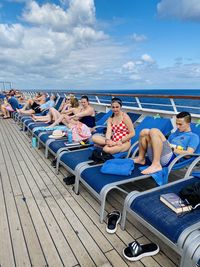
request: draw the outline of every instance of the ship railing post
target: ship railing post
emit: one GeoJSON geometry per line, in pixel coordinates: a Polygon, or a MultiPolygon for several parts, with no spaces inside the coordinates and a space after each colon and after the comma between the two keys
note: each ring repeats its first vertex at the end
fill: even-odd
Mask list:
{"type": "Polygon", "coordinates": [[[170,101],[174,111],[176,114],[178,113],[175,102],[174,103],[174,99],[170,98],[170,101]]]}
{"type": "Polygon", "coordinates": [[[142,106],[140,101],[138,97],[135,97],[137,103],[139,108],[142,110],[142,106]]]}
{"type": "Polygon", "coordinates": [[[96,100],[98,104],[101,104],[100,100],[99,100],[98,96],[95,96],[96,100]]]}

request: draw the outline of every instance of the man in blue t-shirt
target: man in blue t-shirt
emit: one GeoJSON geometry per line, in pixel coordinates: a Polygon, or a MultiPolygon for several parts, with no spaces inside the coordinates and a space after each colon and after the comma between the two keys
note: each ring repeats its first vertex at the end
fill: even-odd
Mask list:
{"type": "Polygon", "coordinates": [[[11,94],[7,94],[7,96],[5,100],[4,99],[4,104],[1,105],[1,110],[3,114],[3,118],[5,119],[10,118],[10,112],[16,111],[17,108],[19,108],[19,103],[17,99],[18,98],[16,98],[11,94]]]}
{"type": "Polygon", "coordinates": [[[177,130],[169,136],[167,141],[165,137],[160,130],[155,128],[151,129],[146,129],[142,130],[140,134],[139,145],[139,156],[133,159],[135,163],[138,163],[144,165],[145,163],[145,154],[147,153],[148,157],[151,161],[151,165],[146,169],[142,171],[142,174],[151,174],[161,170],[163,166],[168,166],[170,162],[174,159],[176,155],[190,154],[194,153],[197,148],[199,144],[199,136],[191,131],[190,125],[191,121],[191,117],[190,113],[186,112],[182,112],[176,115],[176,120],[177,130]]]}

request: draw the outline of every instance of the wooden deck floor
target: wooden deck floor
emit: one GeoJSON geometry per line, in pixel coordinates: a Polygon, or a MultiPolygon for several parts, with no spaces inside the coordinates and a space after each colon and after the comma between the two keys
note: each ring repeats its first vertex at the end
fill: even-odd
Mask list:
{"type": "MultiPolygon", "coordinates": [[[[55,175],[54,170],[50,165],[50,161],[44,158],[43,151],[31,148],[30,140],[25,133],[21,132],[12,119],[6,120],[1,119],[0,122],[0,267],[27,267],[31,266],[40,267],[49,266],[53,267],[66,266],[84,266],[86,267],[97,266],[107,267],[112,266],[120,267],[131,266],[141,267],[145,266],[150,267],[172,267],[177,266],[179,259],[177,255],[153,236],[139,224],[130,219],[127,224],[127,230],[122,232],[119,227],[116,234],[110,235],[105,230],[105,224],[99,224],[99,204],[82,186],[79,195],[75,195],[71,186],[66,187],[62,182],[63,174],[55,175]],[[144,258],[140,261],[133,263],[124,260],[122,253],[123,248],[134,239],[145,243],[151,240],[158,242],[161,247],[160,253],[153,257],[144,258]]],[[[114,208],[121,209],[124,198],[124,196],[113,192],[106,207],[107,211],[113,210],[114,208]]]]}

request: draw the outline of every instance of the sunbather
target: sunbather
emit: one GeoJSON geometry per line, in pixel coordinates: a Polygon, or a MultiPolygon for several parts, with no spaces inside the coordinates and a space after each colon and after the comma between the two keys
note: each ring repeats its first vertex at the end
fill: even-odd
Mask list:
{"type": "Polygon", "coordinates": [[[43,95],[42,93],[38,93],[35,98],[31,99],[28,99],[26,103],[22,109],[17,109],[17,112],[21,114],[32,115],[30,114],[40,113],[41,111],[40,109],[41,105],[45,103],[46,101],[46,96],[43,92],[43,95]]]}
{"type": "Polygon", "coordinates": [[[120,152],[128,151],[128,148],[129,150],[131,144],[130,140],[135,134],[134,128],[131,120],[129,116],[121,110],[122,105],[122,101],[118,98],[113,98],[111,102],[111,106],[113,113],[113,115],[108,119],[107,124],[107,131],[105,137],[98,134],[95,134],[92,138],[93,142],[98,145],[102,146],[104,151],[108,153],[113,154],[120,152]]]}
{"type": "Polygon", "coordinates": [[[49,122],[52,121],[54,122],[49,126],[50,128],[55,126],[62,122],[64,124],[68,124],[70,117],[80,112],[81,108],[80,108],[78,99],[76,98],[71,98],[70,101],[70,106],[67,111],[66,109],[64,114],[62,114],[55,109],[56,108],[51,108],[50,111],[49,115],[51,119],[50,120],[49,122]]]}
{"type": "Polygon", "coordinates": [[[94,108],[90,105],[89,100],[87,96],[83,95],[81,98],[80,103],[81,101],[81,107],[80,112],[76,113],[76,114],[71,116],[71,118],[75,118],[73,119],[78,120],[89,127],[89,128],[93,128],[95,125],[95,112],[94,108]]]}
{"type": "Polygon", "coordinates": [[[15,98],[14,93],[10,92],[12,93],[7,94],[5,101],[4,99],[4,104],[1,105],[1,109],[3,116],[4,119],[10,118],[10,112],[12,112],[16,110],[18,107],[19,109],[19,104],[17,98],[15,98]]]}
{"type": "Polygon", "coordinates": [[[191,117],[190,113],[186,112],[182,112],[176,115],[176,120],[177,130],[169,136],[168,141],[164,136],[161,131],[155,128],[151,129],[145,129],[141,131],[139,141],[139,156],[133,159],[135,163],[139,163],[143,165],[145,164],[145,155],[147,151],[148,157],[152,163],[148,168],[142,171],[143,174],[151,174],[161,170],[163,166],[168,166],[170,162],[174,159],[176,155],[181,154],[194,153],[196,149],[199,144],[199,136],[192,132],[190,127],[191,117]]]}

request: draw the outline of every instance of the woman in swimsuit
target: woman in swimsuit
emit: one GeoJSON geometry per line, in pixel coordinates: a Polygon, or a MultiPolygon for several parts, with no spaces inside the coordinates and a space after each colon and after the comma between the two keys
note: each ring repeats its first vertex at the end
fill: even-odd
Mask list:
{"type": "Polygon", "coordinates": [[[83,95],[81,98],[80,102],[82,107],[81,106],[80,112],[75,114],[76,115],[71,116],[75,121],[78,120],[89,127],[89,128],[93,128],[95,125],[95,112],[94,108],[90,105],[89,100],[87,96],[83,95]]]}
{"type": "Polygon", "coordinates": [[[135,134],[134,128],[131,120],[129,116],[121,110],[122,106],[122,102],[121,99],[117,98],[113,98],[111,102],[111,107],[113,112],[112,116],[108,119],[107,124],[107,129],[105,137],[97,134],[92,137],[93,142],[98,145],[103,146],[103,150],[108,153],[113,154],[126,151],[130,148],[131,144],[130,140],[135,134]]]}

